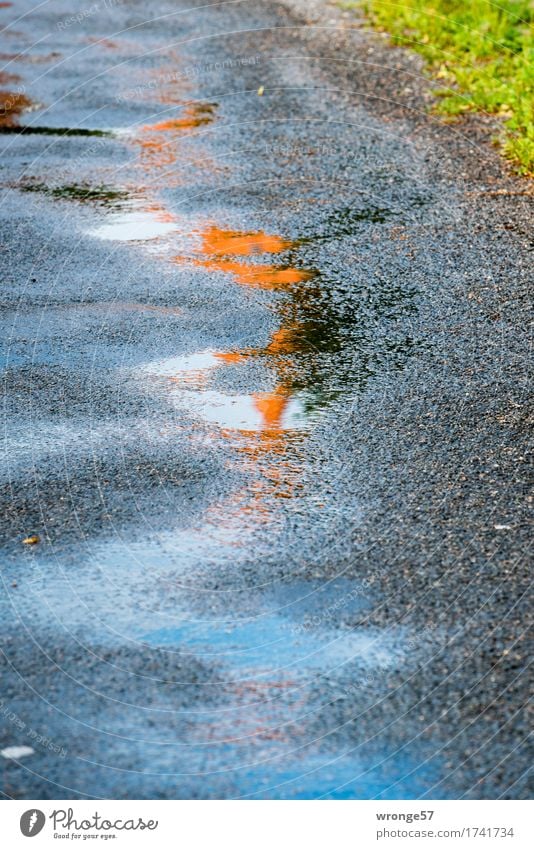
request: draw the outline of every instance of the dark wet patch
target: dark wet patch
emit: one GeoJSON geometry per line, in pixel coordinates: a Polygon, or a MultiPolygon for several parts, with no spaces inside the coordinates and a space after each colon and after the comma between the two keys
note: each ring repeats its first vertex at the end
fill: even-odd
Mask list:
{"type": "Polygon", "coordinates": [[[21,183],[16,186],[20,191],[41,193],[57,199],[63,199],[97,203],[103,205],[115,205],[121,202],[129,199],[130,195],[124,190],[116,189],[103,185],[91,186],[87,184],[69,184],[53,187],[43,183],[21,183]]]}
{"type": "Polygon", "coordinates": [[[350,207],[343,207],[332,211],[328,216],[325,223],[326,235],[331,237],[338,236],[352,235],[362,222],[377,223],[384,223],[390,216],[394,214],[393,210],[380,207],[370,207],[362,209],[358,209],[350,207]]]}
{"type": "Polygon", "coordinates": [[[3,125],[0,122],[0,134],[6,134],[10,133],[14,134],[35,135],[72,136],[89,137],[114,137],[111,131],[78,128],[36,126],[3,125]]]}

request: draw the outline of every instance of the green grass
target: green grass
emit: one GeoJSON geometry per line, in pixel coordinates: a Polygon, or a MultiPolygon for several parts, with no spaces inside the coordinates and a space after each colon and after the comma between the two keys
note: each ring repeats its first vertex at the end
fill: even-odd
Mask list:
{"type": "Polygon", "coordinates": [[[373,27],[390,33],[393,43],[414,49],[424,57],[433,76],[440,81],[434,111],[451,119],[469,111],[480,111],[499,116],[502,120],[502,129],[497,139],[505,156],[514,162],[522,173],[534,175],[534,3],[530,0],[501,0],[497,2],[482,0],[410,0],[395,2],[380,0],[357,0],[342,5],[363,8],[373,27]]]}

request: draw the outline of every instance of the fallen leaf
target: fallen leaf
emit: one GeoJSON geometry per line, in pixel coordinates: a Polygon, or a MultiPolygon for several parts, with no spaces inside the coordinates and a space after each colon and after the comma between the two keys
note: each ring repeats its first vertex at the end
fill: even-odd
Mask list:
{"type": "Polygon", "coordinates": [[[262,96],[264,94],[264,90],[265,90],[263,85],[259,87],[257,92],[258,96],[262,96]]]}
{"type": "Polygon", "coordinates": [[[40,538],[37,534],[33,534],[23,539],[23,544],[30,545],[34,545],[40,542],[40,538]]]}

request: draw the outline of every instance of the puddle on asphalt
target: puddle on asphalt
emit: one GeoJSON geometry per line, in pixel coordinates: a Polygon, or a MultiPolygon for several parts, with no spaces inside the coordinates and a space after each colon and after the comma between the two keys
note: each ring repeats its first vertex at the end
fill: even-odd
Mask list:
{"type": "MultiPolygon", "coordinates": [[[[247,567],[260,524],[272,544],[278,539],[272,497],[294,499],[307,487],[303,482],[306,431],[333,400],[358,391],[372,373],[371,357],[366,353],[364,319],[340,309],[332,294],[332,282],[315,269],[304,266],[299,250],[312,240],[295,240],[270,232],[234,230],[213,221],[184,233],[183,222],[159,201],[114,196],[105,186],[85,187],[77,184],[49,189],[39,184],[28,191],[42,191],[52,197],[94,202],[111,207],[91,235],[106,240],[145,242],[166,238],[179,253],[172,261],[194,269],[227,275],[227,283],[277,293],[272,304],[280,322],[265,344],[250,349],[198,351],[146,364],[135,375],[163,387],[172,402],[210,426],[210,440],[238,434],[237,459],[247,478],[243,488],[205,509],[197,526],[174,529],[156,542],[115,542],[95,554],[94,564],[111,583],[122,575],[129,591],[132,574],[151,575],[151,586],[158,582],[187,591],[197,566],[231,568],[247,567]],[[223,392],[218,381],[226,369],[244,369],[258,359],[270,377],[271,391],[223,392]],[[356,342],[347,336],[348,325],[359,327],[356,342]],[[352,345],[360,360],[343,356],[352,345]]],[[[249,687],[281,692],[299,684],[306,708],[315,709],[312,685],[321,674],[349,663],[364,669],[394,670],[404,662],[406,635],[401,629],[383,632],[377,629],[340,627],[339,609],[320,587],[310,589],[315,601],[303,603],[309,592],[295,584],[281,587],[282,604],[260,602],[257,617],[232,621],[188,621],[190,606],[153,626],[158,607],[135,620],[136,638],[147,644],[221,663],[235,685],[235,700],[229,712],[243,708],[243,692],[249,687]]],[[[392,778],[374,777],[374,783],[354,778],[365,767],[350,755],[329,762],[310,750],[269,766],[253,764],[232,776],[239,794],[261,795],[262,788],[278,784],[280,797],[313,798],[324,793],[335,799],[381,793],[392,778]]],[[[140,164],[150,186],[159,170],[176,163],[181,141],[215,121],[215,103],[182,102],[174,117],[141,128],[131,140],[140,150],[140,164]]],[[[389,210],[336,210],[326,222],[324,238],[349,235],[364,224],[384,223],[389,210]]],[[[265,740],[284,739],[277,727],[294,719],[295,703],[263,718],[262,708],[250,709],[250,699],[245,719],[253,736],[260,730],[265,740]]],[[[18,115],[32,104],[19,101],[4,120],[6,131],[67,135],[111,135],[103,131],[17,126],[18,115]]],[[[174,308],[125,303],[79,306],[84,309],[136,310],[174,313],[174,308]]],[[[214,719],[214,737],[241,732],[235,715],[222,724],[214,719]]],[[[359,611],[362,602],[345,586],[344,614],[359,611]]],[[[401,786],[400,797],[409,798],[417,784],[415,776],[401,786]]],[[[401,757],[393,770],[395,780],[413,766],[401,757]]],[[[234,746],[235,757],[243,757],[243,751],[234,746]]],[[[277,789],[267,792],[276,799],[277,789]]]]}
{"type": "Polygon", "coordinates": [[[405,752],[400,745],[398,752],[379,751],[372,760],[352,753],[322,752],[297,752],[295,757],[287,758],[282,753],[277,756],[272,754],[266,762],[244,768],[231,777],[238,791],[235,798],[283,800],[288,799],[302,800],[319,799],[341,800],[394,799],[403,800],[418,799],[443,776],[443,760],[435,757],[429,761],[429,753],[422,745],[417,755],[410,747],[410,752],[405,752]]]}
{"type": "Polygon", "coordinates": [[[198,260],[193,261],[195,265],[211,271],[219,271],[232,275],[239,284],[250,287],[271,290],[283,289],[309,279],[315,275],[312,270],[299,269],[283,266],[257,265],[249,265],[229,260],[198,260]]]}
{"type": "Polygon", "coordinates": [[[388,218],[394,214],[392,209],[372,206],[360,209],[351,207],[345,207],[333,210],[326,218],[324,237],[328,238],[353,235],[360,223],[385,223],[388,218]]]}
{"type": "MultiPolygon", "coordinates": [[[[0,86],[4,86],[20,82],[21,77],[17,74],[0,71],[0,86]]],[[[2,96],[1,92],[0,96],[2,96]]],[[[5,92],[2,93],[5,94],[5,92]]]]}
{"type": "Polygon", "coordinates": [[[196,235],[200,243],[192,258],[188,260],[176,255],[174,260],[178,265],[189,262],[196,266],[229,274],[241,285],[269,290],[284,289],[310,279],[316,274],[315,270],[300,268],[284,264],[277,265],[264,263],[258,264],[234,259],[244,257],[254,258],[267,254],[281,254],[298,247],[299,242],[261,231],[251,232],[220,229],[215,225],[209,225],[196,235]]]}
{"type": "Polygon", "coordinates": [[[221,626],[211,621],[201,624],[188,624],[156,630],[138,637],[141,643],[173,649],[180,654],[191,654],[209,662],[221,662],[231,667],[233,676],[242,676],[252,680],[275,676],[289,677],[293,684],[301,678],[308,681],[310,670],[329,671],[348,663],[353,663],[363,668],[390,669],[401,663],[404,656],[402,633],[393,637],[371,629],[348,631],[320,628],[306,630],[293,625],[289,619],[271,613],[246,622],[236,622],[221,626]]]}
{"type": "Polygon", "coordinates": [[[161,238],[177,230],[177,222],[174,216],[162,204],[146,202],[144,206],[138,201],[132,200],[122,205],[120,209],[110,212],[103,223],[87,231],[89,235],[105,240],[118,241],[149,241],[161,238]]]}
{"type": "Polygon", "coordinates": [[[275,393],[255,393],[247,395],[230,395],[213,390],[207,390],[200,393],[175,393],[171,396],[181,408],[199,416],[203,421],[215,425],[224,430],[235,430],[244,432],[301,429],[307,426],[307,417],[305,404],[297,397],[286,398],[275,393]]]}
{"type": "MultiPolygon", "coordinates": [[[[358,590],[352,581],[339,577],[329,581],[301,580],[273,585],[252,596],[255,611],[254,616],[222,614],[209,619],[199,619],[192,611],[189,601],[189,594],[197,594],[195,587],[177,582],[182,591],[171,613],[157,613],[162,627],[146,629],[146,623],[151,621],[150,613],[139,620],[134,635],[136,641],[185,655],[191,654],[209,663],[222,663],[234,682],[249,679],[269,679],[284,684],[297,682],[300,678],[309,679],[311,670],[325,674],[350,663],[356,668],[386,670],[399,669],[404,666],[409,654],[407,650],[408,631],[400,625],[384,630],[349,623],[361,621],[369,607],[369,598],[358,590]]],[[[168,534],[160,539],[161,546],[156,560],[154,551],[146,551],[147,559],[143,558],[142,567],[158,578],[172,573],[177,554],[172,535],[168,534]]],[[[113,582],[113,544],[96,552],[94,561],[113,582]]],[[[234,529],[219,526],[219,546],[232,548],[237,558],[234,529]]],[[[190,563],[183,565],[182,570],[186,582],[190,563]]]]}

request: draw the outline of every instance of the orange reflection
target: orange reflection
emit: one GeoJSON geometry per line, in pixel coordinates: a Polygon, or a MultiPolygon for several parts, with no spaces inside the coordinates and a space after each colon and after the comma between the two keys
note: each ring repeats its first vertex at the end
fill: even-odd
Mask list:
{"type": "MultiPolygon", "coordinates": [[[[231,258],[280,253],[296,247],[299,242],[261,231],[248,232],[222,229],[211,223],[200,234],[200,256],[193,257],[189,262],[212,271],[220,271],[231,274],[239,284],[255,288],[274,290],[286,288],[303,282],[314,276],[314,271],[297,268],[288,265],[256,264],[248,263],[231,258]]],[[[176,256],[174,262],[181,264],[188,262],[183,256],[176,256]]]]}
{"type": "MultiPolygon", "coordinates": [[[[254,257],[264,254],[277,254],[299,246],[297,241],[261,231],[241,231],[221,228],[214,224],[209,224],[200,233],[198,255],[189,260],[181,256],[175,256],[174,261],[181,264],[188,263],[214,271],[220,271],[231,274],[237,283],[250,287],[268,290],[291,289],[312,278],[316,272],[311,270],[263,263],[249,263],[233,257],[254,257]]],[[[249,433],[259,432],[270,437],[288,430],[283,417],[290,412],[291,400],[293,396],[291,374],[294,369],[294,357],[302,347],[302,326],[294,314],[294,310],[290,308],[281,310],[282,324],[272,335],[265,348],[213,353],[214,360],[227,365],[236,365],[251,357],[266,357],[276,370],[279,379],[275,389],[267,393],[253,393],[250,397],[252,407],[259,416],[262,425],[249,433]]],[[[238,429],[243,433],[248,432],[244,426],[238,429]]]]}
{"type": "Polygon", "coordinates": [[[271,336],[271,340],[265,348],[264,353],[273,356],[282,356],[297,352],[299,347],[300,324],[296,321],[284,324],[276,331],[271,336]]]}
{"type": "Polygon", "coordinates": [[[175,119],[171,119],[152,125],[147,125],[142,129],[154,132],[183,131],[192,129],[213,122],[216,104],[210,103],[191,103],[184,108],[180,117],[175,119]]]}
{"type": "Polygon", "coordinates": [[[278,393],[253,394],[254,405],[262,417],[264,430],[279,430],[282,426],[282,417],[287,406],[288,402],[288,398],[278,393]]]}
{"type": "Polygon", "coordinates": [[[31,107],[32,103],[30,99],[24,94],[19,92],[0,91],[0,126],[7,127],[18,126],[18,116],[25,110],[31,107]]]}
{"type": "Polygon", "coordinates": [[[227,364],[232,365],[236,364],[241,363],[245,360],[247,356],[246,352],[216,352],[214,356],[218,360],[227,364]]]}
{"type": "Polygon", "coordinates": [[[177,155],[175,144],[180,138],[197,128],[211,123],[215,117],[216,104],[210,103],[197,102],[187,104],[181,111],[179,117],[165,120],[152,125],[146,125],[142,127],[140,134],[136,140],[141,148],[141,164],[149,171],[166,168],[175,163],[177,155]]]}
{"type": "Polygon", "coordinates": [[[202,253],[213,256],[223,256],[234,255],[241,256],[265,253],[277,253],[296,246],[296,242],[279,236],[265,233],[261,231],[253,232],[243,232],[231,230],[224,230],[214,225],[210,225],[202,233],[202,253]]]}
{"type": "Polygon", "coordinates": [[[274,290],[287,287],[304,281],[313,277],[313,272],[306,270],[287,267],[279,267],[268,265],[250,265],[229,260],[205,260],[195,259],[193,264],[215,271],[221,271],[232,274],[238,283],[255,288],[260,288],[268,290],[274,290]]]}
{"type": "MultiPolygon", "coordinates": [[[[295,311],[291,307],[280,310],[281,324],[262,349],[214,352],[204,358],[192,357],[188,366],[169,376],[169,381],[194,393],[198,404],[198,393],[206,394],[206,404],[224,402],[224,394],[213,389],[213,366],[239,366],[252,357],[264,357],[277,375],[275,386],[270,392],[254,392],[247,397],[228,398],[229,403],[245,405],[235,418],[236,425],[219,424],[220,434],[238,440],[238,451],[253,475],[246,487],[215,508],[216,513],[223,511],[225,518],[251,512],[254,522],[269,521],[269,496],[288,498],[300,487],[301,466],[290,446],[301,443],[302,435],[293,430],[295,395],[291,375],[297,367],[295,359],[302,345],[302,330],[295,311]]],[[[288,255],[275,263],[274,257],[298,249],[299,241],[263,231],[244,231],[224,228],[211,221],[198,233],[190,234],[198,238],[198,244],[191,257],[176,256],[174,261],[228,274],[240,285],[268,291],[287,291],[291,299],[306,299],[306,282],[314,276],[315,271],[296,267],[288,255]]],[[[217,104],[183,101],[183,82],[178,82],[175,75],[161,73],[157,85],[157,99],[166,103],[178,103],[181,108],[173,112],[173,117],[142,127],[136,141],[141,151],[140,164],[152,181],[157,170],[166,169],[165,181],[168,186],[180,176],[172,173],[179,149],[182,157],[188,153],[181,140],[192,136],[197,129],[208,125],[215,119],[217,104]]],[[[153,213],[160,217],[162,209],[153,208],[153,213]]],[[[206,168],[206,162],[202,160],[199,167],[206,168]]]]}

